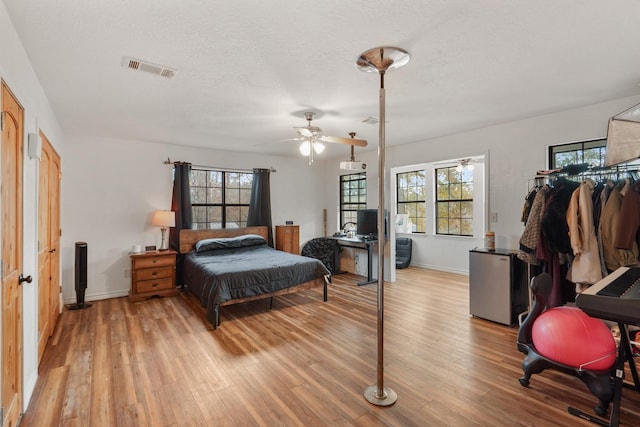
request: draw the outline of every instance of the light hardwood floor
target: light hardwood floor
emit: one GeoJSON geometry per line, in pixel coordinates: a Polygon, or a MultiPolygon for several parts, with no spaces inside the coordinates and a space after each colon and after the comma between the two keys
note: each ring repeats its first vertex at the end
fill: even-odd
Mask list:
{"type": "MultiPolygon", "coordinates": [[[[335,276],[326,304],[319,289],[276,298],[270,311],[268,299],[221,308],[221,327],[211,330],[195,300],[188,295],[131,303],[125,298],[101,301],[82,311],[64,311],[46,349],[34,395],[21,426],[321,426],[565,426],[594,425],[567,413],[568,404],[590,412],[596,401],[579,379],[551,371],[533,376],[529,389],[518,384],[524,355],[516,350],[516,329],[468,316],[468,280],[466,276],[415,268],[398,271],[398,281],[385,285],[384,347],[385,383],[399,395],[395,405],[381,408],[370,404],[362,397],[365,388],[376,383],[376,285],[354,286],[362,278],[349,274],[335,276]]],[[[640,426],[640,393],[624,391],[621,420],[624,426],[640,426]]]]}

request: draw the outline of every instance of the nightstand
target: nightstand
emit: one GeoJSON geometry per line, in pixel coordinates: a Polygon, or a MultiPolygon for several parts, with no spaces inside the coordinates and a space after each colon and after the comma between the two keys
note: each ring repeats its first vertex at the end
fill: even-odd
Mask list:
{"type": "Polygon", "coordinates": [[[130,254],[131,262],[131,276],[132,280],[129,298],[131,302],[137,302],[155,296],[175,296],[178,292],[176,286],[176,252],[172,250],[160,251],[148,252],[137,254],[130,254]]]}

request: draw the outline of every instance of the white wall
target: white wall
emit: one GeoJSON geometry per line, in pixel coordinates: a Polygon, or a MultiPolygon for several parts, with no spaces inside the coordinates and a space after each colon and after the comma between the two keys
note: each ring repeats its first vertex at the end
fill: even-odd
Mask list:
{"type": "Polygon", "coordinates": [[[72,135],[67,138],[63,185],[65,189],[62,205],[64,224],[62,239],[62,285],[64,302],[75,302],[74,267],[75,241],[88,242],[88,286],[86,292],[86,301],[127,295],[130,287],[130,259],[128,254],[133,244],[160,246],[161,233],[159,229],[150,225],[150,215],[156,209],[170,209],[172,190],[172,166],[163,163],[168,157],[173,161],[184,161],[199,165],[245,169],[274,167],[277,171],[271,174],[271,190],[272,220],[274,225],[283,224],[288,220],[300,225],[301,243],[322,233],[322,219],[324,178],[320,167],[316,165],[309,166],[304,158],[290,158],[218,151],[214,150],[138,141],[131,141],[72,135]]]}
{"type": "MultiPolygon", "coordinates": [[[[40,128],[47,136],[58,153],[64,157],[64,138],[55,116],[35,74],[14,28],[8,17],[4,4],[0,1],[0,73],[0,77],[7,85],[24,109],[25,117],[23,141],[26,153],[28,133],[37,133],[40,128]]],[[[23,302],[22,312],[23,322],[23,397],[25,408],[29,401],[37,379],[37,251],[37,201],[38,161],[31,159],[25,153],[23,168],[23,230],[23,274],[32,276],[33,280],[31,284],[21,285],[23,302]]]]}
{"type": "MultiPolygon", "coordinates": [[[[390,195],[389,178],[391,168],[467,157],[486,153],[488,169],[488,212],[497,213],[497,222],[489,224],[491,230],[496,232],[496,247],[518,250],[518,244],[523,228],[520,218],[525,196],[536,171],[547,167],[547,147],[551,145],[606,137],[608,118],[640,102],[640,97],[636,96],[559,113],[546,115],[401,146],[386,146],[386,194],[390,195]]],[[[482,236],[472,239],[452,237],[413,234],[414,248],[411,264],[443,270],[468,274],[468,250],[483,246],[482,236]]],[[[377,207],[377,153],[373,151],[356,153],[358,160],[367,162],[367,190],[369,207],[377,207]]],[[[326,191],[328,212],[338,212],[338,187],[336,183],[326,191]]],[[[338,161],[326,166],[330,181],[336,181],[339,174],[338,161]]],[[[335,213],[333,227],[338,227],[335,213]]],[[[387,207],[390,197],[386,195],[387,207]]]]}

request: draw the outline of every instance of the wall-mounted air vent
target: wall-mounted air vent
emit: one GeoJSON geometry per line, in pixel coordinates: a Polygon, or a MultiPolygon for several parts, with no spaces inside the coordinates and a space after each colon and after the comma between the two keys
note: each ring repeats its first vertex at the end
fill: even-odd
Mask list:
{"type": "Polygon", "coordinates": [[[134,70],[142,71],[153,74],[163,77],[172,79],[176,76],[177,70],[164,66],[159,65],[133,58],[125,57],[124,60],[124,67],[134,70]]]}

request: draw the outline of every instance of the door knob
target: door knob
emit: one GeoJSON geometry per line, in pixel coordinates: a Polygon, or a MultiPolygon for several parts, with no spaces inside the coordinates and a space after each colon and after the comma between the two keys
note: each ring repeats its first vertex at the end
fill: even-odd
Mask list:
{"type": "Polygon", "coordinates": [[[32,282],[32,278],[30,275],[26,277],[24,277],[21,273],[18,278],[18,284],[20,285],[24,282],[30,283],[32,282]]]}

